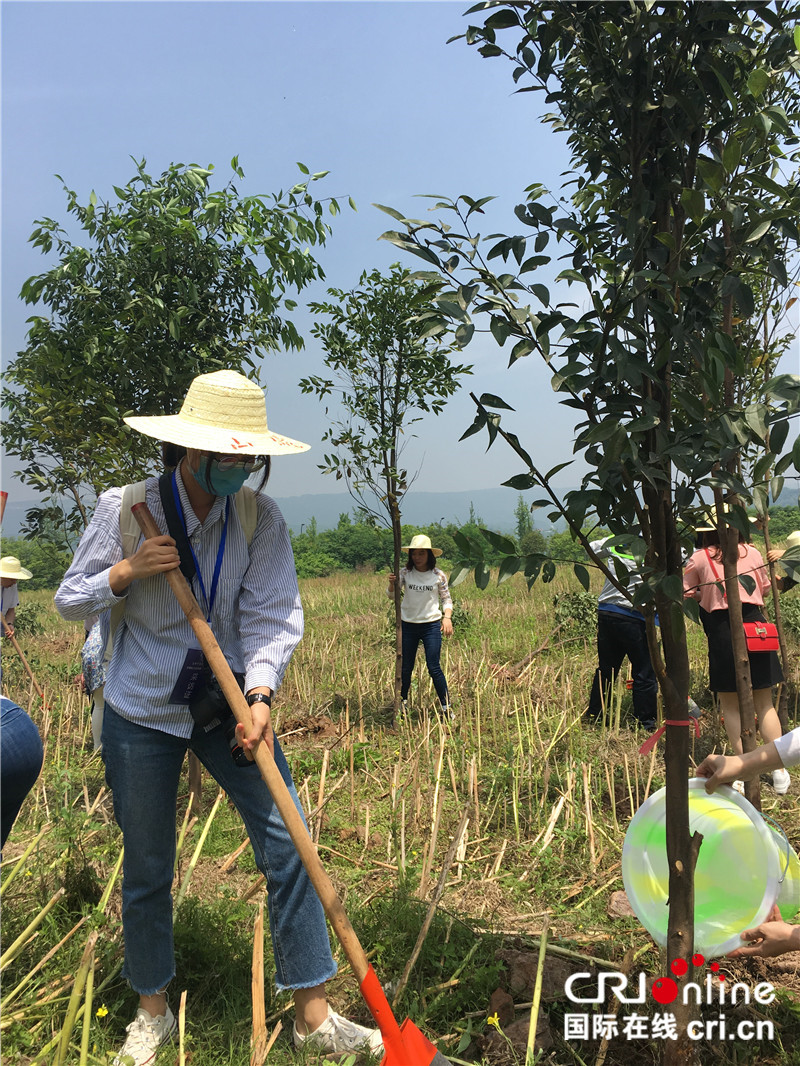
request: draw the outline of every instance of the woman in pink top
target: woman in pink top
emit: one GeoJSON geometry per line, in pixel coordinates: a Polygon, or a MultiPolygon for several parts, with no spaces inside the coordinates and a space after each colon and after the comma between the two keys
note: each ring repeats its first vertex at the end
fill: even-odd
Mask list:
{"type": "MultiPolygon", "coordinates": [[[[701,621],[707,637],[708,647],[710,688],[718,694],[726,731],[735,755],[742,755],[741,720],[736,684],[729,612],[724,590],[722,554],[717,530],[704,532],[702,547],[693,553],[684,570],[684,594],[699,601],[701,621]]],[[[766,743],[781,737],[781,727],[773,702],[772,687],[783,680],[780,662],[775,652],[749,652],[751,681],[759,731],[766,743]]],[[[765,592],[770,591],[770,581],[763,558],[756,548],[744,542],[740,532],[737,573],[752,578],[755,584],[751,592],[740,582],[743,621],[765,621],[762,611],[765,592]]],[[[788,772],[781,768],[773,772],[773,786],[780,795],[788,791],[790,780],[788,772]]]]}

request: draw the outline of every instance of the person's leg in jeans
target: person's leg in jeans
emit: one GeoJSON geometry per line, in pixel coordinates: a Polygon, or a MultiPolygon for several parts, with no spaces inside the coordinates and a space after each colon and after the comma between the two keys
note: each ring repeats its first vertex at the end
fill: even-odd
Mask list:
{"type": "MultiPolygon", "coordinates": [[[[276,966],[276,984],[279,989],[310,989],[321,985],[336,974],[336,965],[332,957],[323,908],[303,866],[270,793],[255,762],[241,767],[234,762],[222,728],[216,728],[207,733],[197,726],[191,739],[191,748],[235,804],[244,822],[259,869],[267,879],[269,921],[276,966]]],[[[286,760],[276,739],[275,744],[275,761],[298,812],[302,811],[286,760]]]]}
{"type": "Polygon", "coordinates": [[[647,639],[645,622],[633,619],[624,623],[625,639],[628,657],[631,663],[633,686],[633,708],[635,717],[644,727],[653,728],[657,721],[657,706],[658,684],[651,660],[647,639]]]}
{"type": "Polygon", "coordinates": [[[440,663],[441,647],[442,643],[441,622],[426,623],[420,626],[423,645],[425,651],[427,668],[432,680],[440,703],[442,707],[448,707],[448,689],[446,679],[440,663]]]}
{"type": "Polygon", "coordinates": [[[23,802],[37,780],[43,761],[43,745],[36,725],[24,710],[10,699],[2,698],[0,702],[0,820],[1,824],[0,851],[4,845],[23,802]]]}
{"type": "Polygon", "coordinates": [[[608,704],[610,692],[626,654],[625,646],[619,638],[616,616],[607,612],[598,611],[597,641],[598,667],[595,672],[591,689],[587,717],[594,721],[601,721],[608,704]]]}
{"type": "Polygon", "coordinates": [[[402,653],[401,676],[401,699],[405,701],[408,695],[420,637],[421,625],[414,623],[410,623],[403,621],[401,625],[402,643],[401,647],[402,653]]]}
{"type": "MultiPolygon", "coordinates": [[[[178,783],[188,741],[126,720],[106,702],[104,713],[102,743],[107,782],[112,791],[115,817],[122,831],[124,848],[122,896],[122,911],[125,951],[123,974],[141,998],[158,997],[175,974],[173,940],[172,891],[176,843],[176,812],[178,783]]],[[[152,1013],[146,1001],[141,1004],[152,1013]]]]}

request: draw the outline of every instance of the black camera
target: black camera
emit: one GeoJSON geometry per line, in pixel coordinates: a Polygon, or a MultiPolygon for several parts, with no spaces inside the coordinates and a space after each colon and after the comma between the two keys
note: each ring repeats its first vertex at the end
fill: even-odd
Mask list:
{"type": "MultiPolygon", "coordinates": [[[[239,766],[246,766],[250,763],[235,733],[237,722],[219,683],[207,665],[197,686],[196,693],[189,702],[189,709],[195,723],[207,731],[219,725],[223,730],[229,745],[234,762],[239,766]]],[[[244,676],[235,675],[242,691],[244,686],[244,676]]]]}

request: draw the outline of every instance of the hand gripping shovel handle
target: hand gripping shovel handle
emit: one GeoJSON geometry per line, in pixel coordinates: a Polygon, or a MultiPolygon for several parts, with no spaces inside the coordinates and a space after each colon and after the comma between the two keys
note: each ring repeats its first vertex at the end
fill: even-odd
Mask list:
{"type": "MultiPolygon", "coordinates": [[[[381,1031],[387,1052],[393,1047],[398,1049],[397,1066],[409,1066],[410,1060],[404,1049],[403,1037],[388,1002],[333,886],[324,869],[301,816],[267,746],[261,742],[256,749],[254,758],[302,862],[358,981],[365,1000],[381,1031]]],[[[183,574],[177,568],[163,573],[189,622],[236,719],[249,731],[252,725],[250,708],[183,574]]],[[[161,532],[145,503],[132,505],[131,511],[146,538],[160,536],[161,532]]]]}

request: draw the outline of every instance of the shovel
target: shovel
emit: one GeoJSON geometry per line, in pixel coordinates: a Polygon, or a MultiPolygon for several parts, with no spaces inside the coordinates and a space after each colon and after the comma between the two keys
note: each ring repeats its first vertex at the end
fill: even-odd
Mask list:
{"type": "MultiPolygon", "coordinates": [[[[384,992],[347,916],[342,903],[325,871],[309,834],[267,746],[262,743],[255,749],[254,758],[295,847],[356,977],[363,997],[381,1033],[385,1050],[382,1062],[387,1066],[450,1066],[449,1062],[409,1019],[398,1025],[384,992]]],[[[235,717],[249,733],[252,719],[249,706],[183,574],[177,568],[164,573],[198,640],[211,669],[216,677],[235,717]]],[[[131,511],[146,538],[162,535],[145,503],[132,505],[131,511]]]]}

